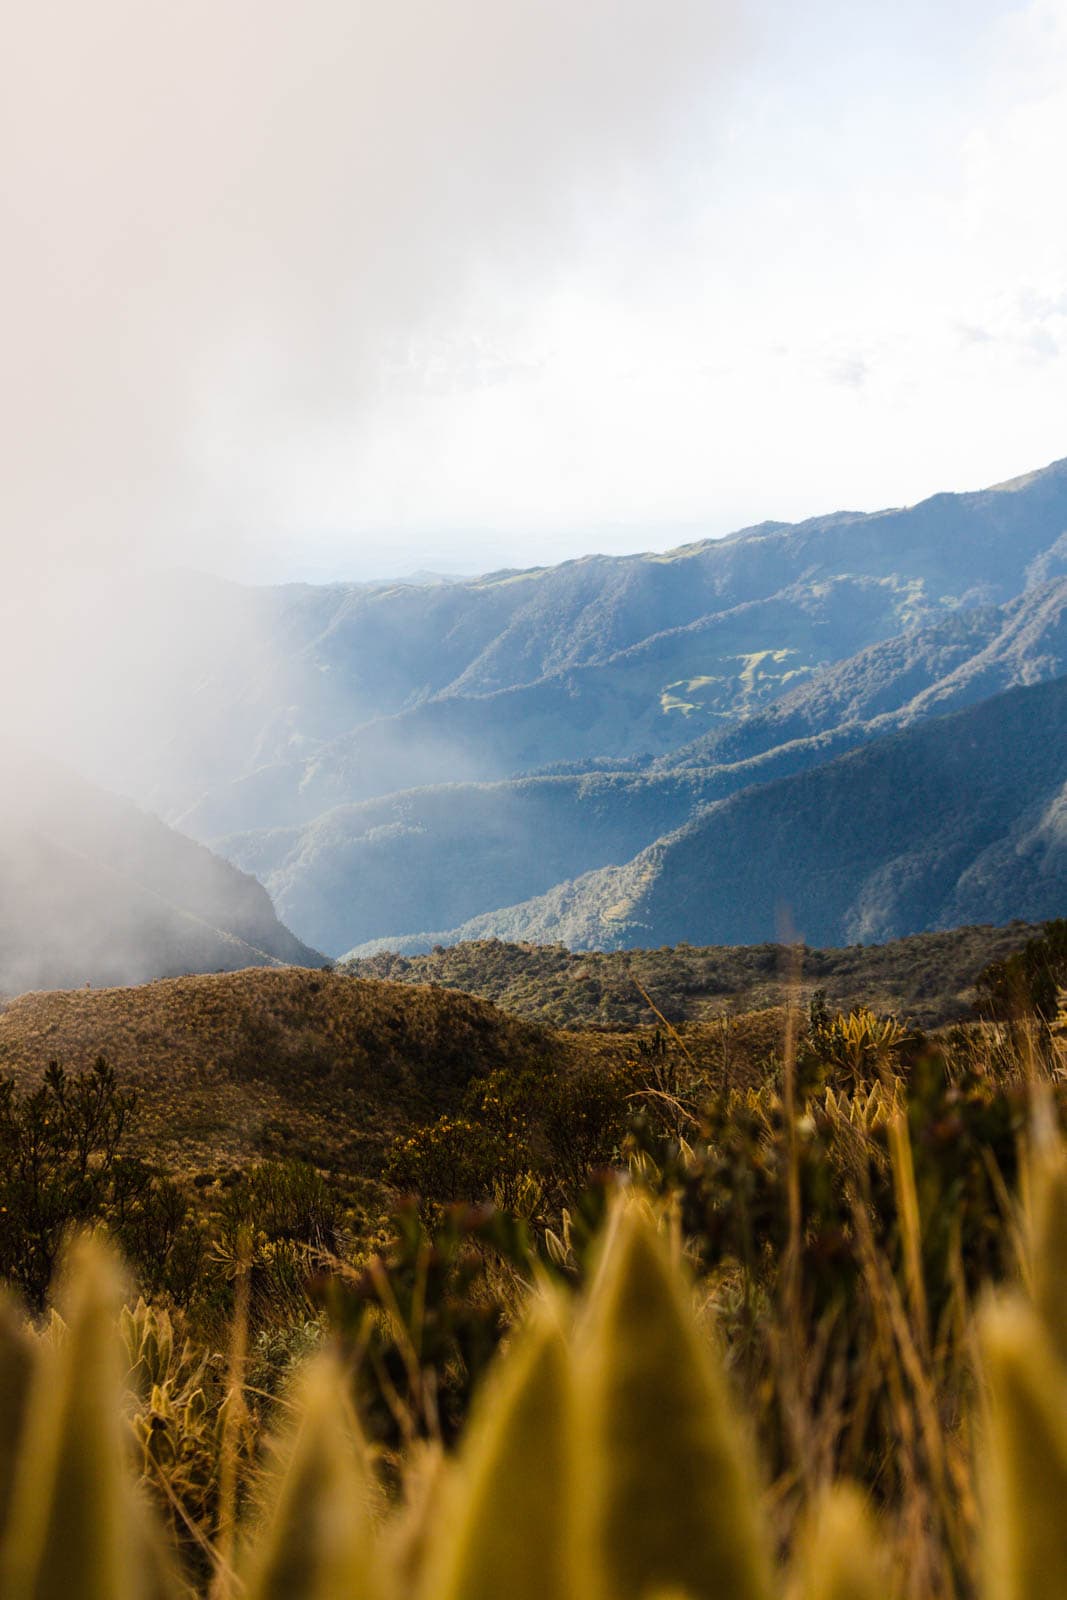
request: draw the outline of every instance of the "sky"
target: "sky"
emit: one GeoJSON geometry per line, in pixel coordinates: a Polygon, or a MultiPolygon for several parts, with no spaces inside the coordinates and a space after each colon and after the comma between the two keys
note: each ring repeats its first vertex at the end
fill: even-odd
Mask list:
{"type": "Polygon", "coordinates": [[[179,8],[127,0],[46,0],[22,10],[0,68],[0,220],[6,265],[2,318],[0,529],[5,568],[45,588],[61,573],[183,563],[253,582],[383,577],[420,569],[462,573],[667,545],[760,521],[912,502],[938,490],[982,487],[1067,455],[1067,210],[1062,203],[1062,155],[1067,146],[1067,0],[899,0],[895,6],[844,0],[538,0],[189,0],[179,8]]]}

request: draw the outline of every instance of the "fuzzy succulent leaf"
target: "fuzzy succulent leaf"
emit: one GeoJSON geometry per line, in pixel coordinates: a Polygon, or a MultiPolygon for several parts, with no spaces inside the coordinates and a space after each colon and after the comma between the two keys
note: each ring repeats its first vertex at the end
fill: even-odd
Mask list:
{"type": "Polygon", "coordinates": [[[369,1505],[370,1483],[363,1465],[363,1451],[350,1415],[343,1376],[333,1361],[320,1357],[305,1374],[298,1401],[299,1421],[287,1462],[278,1475],[274,1499],[267,1510],[247,1589],[248,1600],[359,1600],[380,1596],[382,1588],[372,1533],[369,1505]]]}
{"type": "Polygon", "coordinates": [[[136,1501],[128,1471],[116,1321],[121,1300],[118,1270],[112,1258],[97,1241],[86,1239],[72,1252],[66,1336],[40,1352],[27,1405],[26,1435],[33,1445],[19,1452],[8,1528],[0,1563],[4,1600],[142,1600],[149,1591],[149,1577],[143,1561],[142,1509],[136,1501]]]}
{"type": "Polygon", "coordinates": [[[1037,1156],[1032,1171],[1032,1278],[1035,1305],[1060,1361],[1067,1366],[1067,1146],[1062,1141],[1037,1156]]]}
{"type": "Polygon", "coordinates": [[[640,1206],[630,1205],[619,1214],[591,1300],[578,1379],[582,1421],[583,1543],[591,1582],[610,1600],[640,1600],[651,1591],[680,1590],[699,1600],[766,1600],[771,1592],[769,1542],[759,1515],[759,1489],[721,1367],[693,1312],[687,1286],[640,1206]]]}
{"type": "Polygon", "coordinates": [[[422,1588],[423,1600],[550,1600],[569,1600],[574,1592],[570,1525],[573,1500],[570,1471],[572,1414],[569,1354],[554,1311],[538,1305],[483,1396],[441,1511],[438,1536],[430,1541],[422,1588]]]}
{"type": "Polygon", "coordinates": [[[0,1297],[0,1540],[4,1532],[14,1480],[14,1469],[19,1440],[25,1415],[34,1361],[33,1340],[23,1324],[23,1320],[13,1303],[7,1297],[0,1297]]]}
{"type": "Polygon", "coordinates": [[[863,1495],[852,1485],[840,1485],[827,1492],[810,1518],[799,1543],[792,1592],[795,1600],[885,1600],[887,1592],[887,1565],[875,1526],[863,1495]]]}
{"type": "Polygon", "coordinates": [[[982,1341],[989,1392],[985,1493],[986,1593],[994,1600],[1067,1600],[1067,1369],[1060,1363],[1037,1315],[1021,1301],[998,1306],[986,1315],[982,1341]]]}

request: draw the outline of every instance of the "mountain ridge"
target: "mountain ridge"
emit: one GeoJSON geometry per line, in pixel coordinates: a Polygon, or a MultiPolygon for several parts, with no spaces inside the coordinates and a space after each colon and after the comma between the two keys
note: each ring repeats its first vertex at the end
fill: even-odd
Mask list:
{"type": "MultiPolygon", "coordinates": [[[[137,644],[135,675],[90,651],[84,664],[87,693],[41,733],[72,759],[266,883],[299,938],[337,954],[367,939],[462,927],[556,890],[560,917],[574,917],[572,883],[591,871],[624,870],[638,855],[738,791],[797,775],[926,718],[1067,671],[1067,459],[991,488],[871,513],[840,511],[794,524],[770,522],[655,554],[604,556],[428,586],[401,583],[267,586],[129,580],[121,598],[137,644]]],[[[1054,821],[1038,821],[1027,851],[1038,852],[1054,821]]],[[[186,893],[151,881],[169,903],[186,893]]]]}
{"type": "Polygon", "coordinates": [[[526,778],[416,789],[329,809],[306,826],[253,832],[213,842],[224,855],[263,878],[284,918],[307,930],[316,944],[338,952],[378,935],[372,919],[392,915],[392,936],[418,933],[419,907],[444,914],[423,920],[422,927],[453,928],[506,904],[508,887],[519,887],[521,900],[602,865],[620,864],[684,822],[697,807],[755,784],[803,771],[851,748],[978,695],[975,673],[968,679],[963,669],[984,660],[985,688],[1032,682],[1067,670],[1067,579],[1057,579],[1005,605],[957,613],[926,629],[879,643],[786,693],[752,716],[734,721],[717,739],[707,738],[634,771],[526,778]]]}

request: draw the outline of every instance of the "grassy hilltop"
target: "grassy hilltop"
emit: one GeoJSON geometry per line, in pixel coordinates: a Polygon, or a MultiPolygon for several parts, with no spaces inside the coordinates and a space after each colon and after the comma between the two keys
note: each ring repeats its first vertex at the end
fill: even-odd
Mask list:
{"type": "Polygon", "coordinates": [[[80,1070],[102,1054],[141,1101],[138,1141],[161,1164],[188,1167],[247,1162],[270,1154],[296,1154],[326,1168],[373,1166],[375,1153],[405,1124],[435,1115],[458,1097],[469,1078],[509,1063],[533,1064],[543,1060],[553,1041],[545,1029],[511,1017],[472,997],[381,982],[357,982],[321,971],[289,968],[168,979],[132,988],[28,993],[0,1010],[0,1071],[23,1081],[37,1077],[51,1058],[80,1070]]]}
{"type": "MultiPolygon", "coordinates": [[[[170,979],[131,988],[29,993],[0,1008],[0,1072],[24,1086],[37,1080],[52,1058],[71,1070],[87,1069],[101,1054],[138,1098],[136,1152],[167,1168],[210,1173],[272,1157],[298,1157],[328,1171],[376,1175],[395,1136],[460,1106],[470,1082],[499,1071],[548,1073],[623,1062],[634,1056],[638,1043],[625,1033],[564,1031],[509,1014],[483,999],[439,987],[365,979],[307,969],[256,970],[170,979]]],[[[736,1074],[747,1076],[781,1031],[774,1012],[736,1020],[729,1032],[736,1074]]],[[[721,1060],[723,1036],[713,1024],[684,1029],[690,1047],[721,1060]]]]}

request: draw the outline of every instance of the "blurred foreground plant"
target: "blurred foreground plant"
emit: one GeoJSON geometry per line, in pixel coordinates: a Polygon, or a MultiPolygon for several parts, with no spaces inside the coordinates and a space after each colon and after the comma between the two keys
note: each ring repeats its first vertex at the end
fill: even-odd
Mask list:
{"type": "MultiPolygon", "coordinates": [[[[865,1497],[842,1482],[823,1487],[785,1569],[763,1506],[748,1427],[736,1411],[717,1350],[679,1261],[670,1220],[636,1196],[615,1206],[589,1288],[575,1301],[541,1285],[475,1399],[472,1420],[453,1458],[432,1443],[416,1446],[404,1506],[390,1508],[351,1402],[350,1372],[336,1356],[317,1356],[288,1395],[270,1464],[245,1499],[241,1527],[207,1541],[212,1596],[275,1600],[666,1600],[768,1600],[787,1593],[806,1600],[872,1600],[905,1588],[906,1572],[887,1566],[886,1529],[865,1497]]],[[[46,1335],[29,1336],[10,1314],[0,1313],[0,1588],[6,1600],[159,1600],[191,1593],[189,1572],[176,1571],[138,1484],[133,1436],[148,1450],[152,1442],[122,1419],[139,1404],[123,1397],[121,1349],[140,1399],[167,1390],[191,1403],[200,1377],[167,1322],[142,1305],[120,1318],[122,1291],[112,1259],[99,1243],[87,1240],[73,1254],[63,1295],[64,1323],[46,1335]]],[[[985,1600],[1054,1600],[1067,1594],[1067,1160],[1062,1144],[1045,1142],[1035,1159],[1027,1188],[1025,1272],[1029,1289],[986,1309],[980,1322],[987,1399],[982,1405],[983,1550],[981,1586],[985,1600]]]]}

